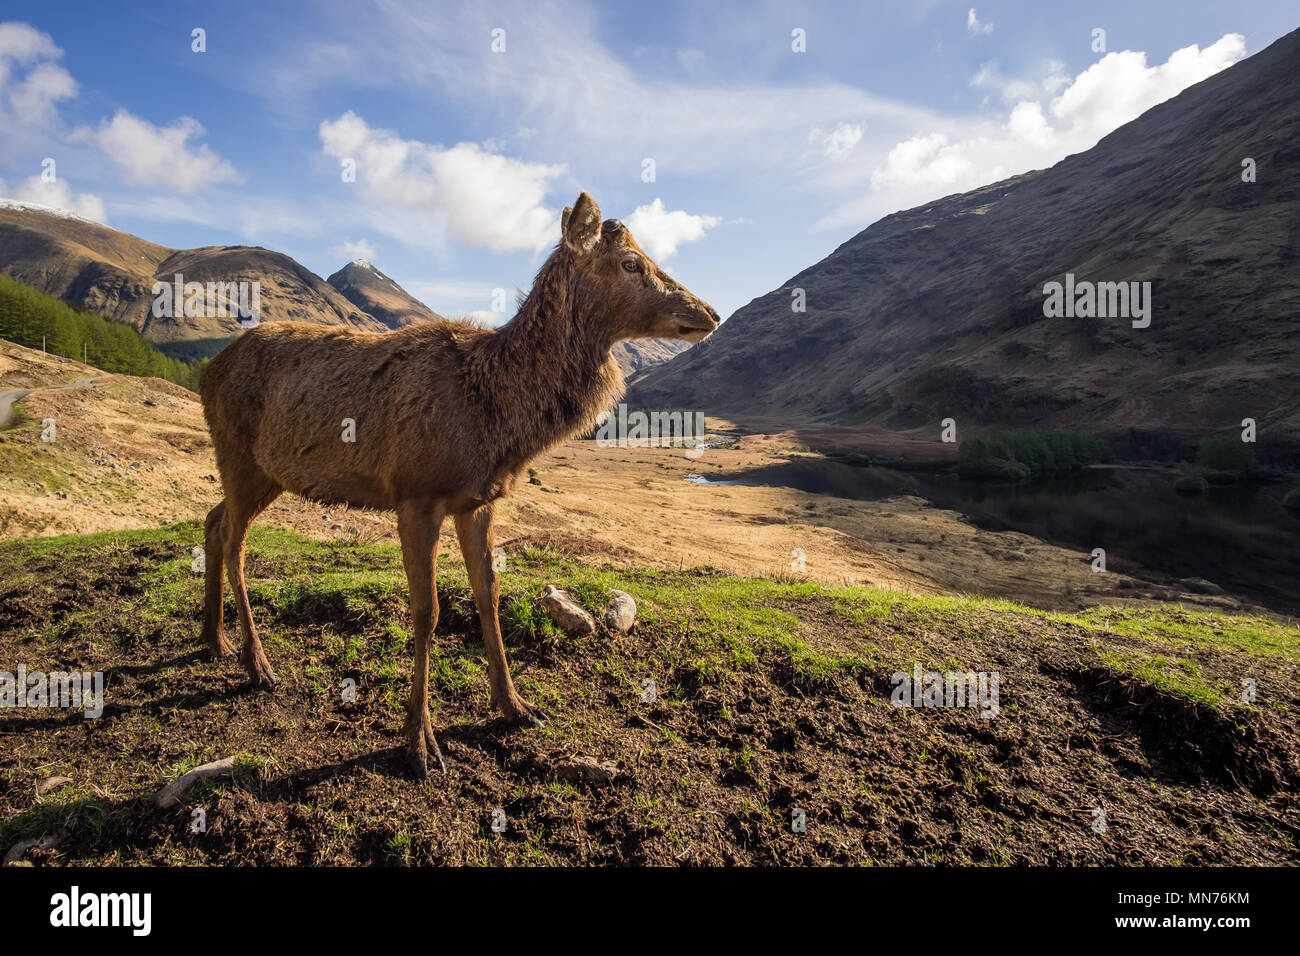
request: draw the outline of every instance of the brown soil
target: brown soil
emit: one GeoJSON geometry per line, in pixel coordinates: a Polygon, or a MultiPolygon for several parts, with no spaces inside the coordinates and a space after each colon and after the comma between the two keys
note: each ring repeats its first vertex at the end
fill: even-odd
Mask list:
{"type": "MultiPolygon", "coordinates": [[[[1270,668],[1230,651],[1207,651],[1198,657],[1206,679],[1234,683],[1241,672],[1258,675],[1260,698],[1279,704],[1236,719],[1094,666],[1097,633],[1039,617],[983,611],[946,619],[901,607],[866,628],[846,623],[828,597],[792,598],[781,608],[798,618],[793,633],[824,653],[875,646],[883,656],[822,680],[801,675],[780,654],[711,675],[682,664],[660,676],[661,700],[642,705],[633,679],[689,636],[663,625],[583,642],[513,632],[509,647],[522,688],[545,703],[553,718],[544,730],[515,730],[490,719],[484,681],[451,681],[460,663],[483,659],[462,577],[440,583],[444,612],[437,634],[435,716],[449,771],[420,784],[408,779],[398,740],[410,647],[391,648],[397,670],[389,681],[363,679],[354,705],[316,683],[320,673],[353,674],[358,664],[321,648],[321,633],[371,634],[404,611],[399,601],[381,595],[366,611],[316,600],[279,612],[257,597],[259,583],[295,570],[250,558],[254,602],[281,685],[274,694],[250,693],[237,666],[212,664],[194,650],[200,619],[197,578],[190,612],[141,638],[130,622],[141,575],[173,557],[163,545],[127,544],[107,562],[50,560],[29,592],[7,595],[0,647],[6,660],[19,648],[30,665],[106,669],[112,705],[98,721],[17,711],[0,717],[0,830],[9,844],[30,833],[63,831],[57,847],[28,854],[36,864],[866,864],[1294,864],[1300,861],[1300,820],[1295,793],[1300,774],[1294,667],[1270,668]],[[889,671],[909,659],[1002,672],[1001,718],[986,721],[973,711],[896,709],[889,704],[889,671]],[[193,792],[174,810],[154,810],[149,799],[179,768],[241,752],[263,758],[230,785],[193,792]],[[32,637],[60,617],[62,600],[104,622],[102,633],[69,633],[57,648],[32,637]],[[612,764],[617,775],[604,787],[554,781],[552,770],[570,758],[612,764]],[[36,795],[37,782],[53,773],[72,777],[78,800],[36,795]],[[207,832],[191,832],[194,807],[206,811],[207,832]],[[806,811],[806,833],[790,831],[795,807],[806,811]],[[1097,806],[1107,813],[1104,833],[1092,829],[1097,806]],[[491,830],[497,808],[505,811],[505,831],[491,830]]],[[[364,568],[401,560],[362,551],[348,559],[364,568]]],[[[1132,640],[1107,633],[1106,648],[1123,652],[1132,640]]],[[[670,573],[684,593],[700,576],[670,573]]]]}

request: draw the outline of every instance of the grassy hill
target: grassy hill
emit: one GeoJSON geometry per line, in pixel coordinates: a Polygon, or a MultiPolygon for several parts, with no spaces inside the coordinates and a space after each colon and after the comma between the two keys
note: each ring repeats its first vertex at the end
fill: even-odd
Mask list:
{"type": "Polygon", "coordinates": [[[1004,601],[912,596],[893,591],[730,576],[705,568],[604,570],[534,547],[510,552],[502,584],[502,619],[518,685],[553,717],[541,731],[505,728],[488,713],[485,659],[462,563],[444,555],[437,578],[443,613],[431,652],[434,717],[449,769],[418,785],[406,776],[399,735],[412,661],[401,559],[397,546],[314,542],[289,531],[254,527],[247,562],[251,602],[281,687],[272,695],[247,693],[238,666],[213,664],[198,651],[202,581],[189,567],[201,526],[190,522],[159,529],[0,543],[0,663],[106,672],[107,706],[101,719],[50,711],[0,711],[0,850],[26,837],[62,832],[58,845],[28,858],[75,864],[613,863],[682,864],[1295,864],[1300,861],[1297,815],[1300,630],[1277,620],[1168,606],[1048,613],[1004,601]],[[968,708],[900,709],[890,704],[891,674],[926,669],[999,673],[1001,711],[991,720],[968,708]],[[635,595],[641,618],[631,635],[574,639],[556,632],[533,602],[545,582],[567,588],[594,611],[604,607],[611,586],[635,595]],[[236,755],[235,781],[195,792],[170,812],[154,809],[150,798],[165,782],[197,764],[236,755]],[[566,757],[612,763],[617,776],[604,787],[565,782],[552,771],[566,757]],[[36,783],[57,774],[72,782],[38,798],[36,783]],[[357,683],[357,702],[345,703],[339,688],[347,677],[357,683]],[[189,829],[195,806],[206,810],[206,833],[189,829]],[[1256,681],[1256,703],[1241,702],[1241,681],[1256,681]],[[806,833],[790,832],[794,809],[806,812],[806,833]],[[657,700],[643,703],[641,681],[657,684],[657,700]],[[497,807],[507,815],[503,834],[489,826],[497,807]],[[1107,814],[1104,832],[1093,829],[1098,806],[1107,814]]]}

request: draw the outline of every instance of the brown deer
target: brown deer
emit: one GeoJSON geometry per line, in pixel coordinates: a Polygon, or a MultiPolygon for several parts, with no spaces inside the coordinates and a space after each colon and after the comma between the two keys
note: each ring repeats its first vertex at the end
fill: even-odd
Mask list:
{"type": "Polygon", "coordinates": [[[719,325],[716,311],[660,270],[618,220],[601,221],[600,209],[585,191],[561,218],[562,240],[538,272],[533,287],[512,320],[495,331],[447,321],[419,324],[388,333],[366,333],[305,323],[274,322],[251,328],[214,358],[202,375],[200,389],[225,497],[207,516],[204,643],[219,660],[234,656],[223,635],[223,565],[235,597],[242,640],[241,660],[255,688],[272,690],[277,682],[253,624],[243,573],[245,536],[250,522],[285,489],[315,501],[395,511],[409,590],[416,663],[405,728],[407,758],[419,778],[427,776],[430,750],[446,772],[428,711],[428,647],[439,613],[435,583],[437,548],[443,517],[452,516],[480,617],[493,703],[509,721],[538,724],[546,715],[517,694],[508,669],[498,617],[498,583],[493,557],[493,509],[534,456],[592,426],[597,415],[620,399],[625,383],[609,349],[621,340],[648,336],[702,341],[719,325]]]}

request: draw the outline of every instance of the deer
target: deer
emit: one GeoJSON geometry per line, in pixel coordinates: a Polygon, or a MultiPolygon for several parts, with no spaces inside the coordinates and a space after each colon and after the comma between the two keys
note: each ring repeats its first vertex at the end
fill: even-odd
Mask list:
{"type": "Polygon", "coordinates": [[[278,683],[253,622],[244,576],[245,540],[250,523],[285,490],[318,503],[394,512],[409,596],[414,669],[404,728],[406,761],[417,780],[428,778],[430,753],[447,774],[429,714],[428,656],[439,613],[436,579],[438,545],[444,518],[451,516],[480,620],[492,707],[512,726],[542,726],[548,715],[519,695],[510,677],[498,614],[499,582],[494,556],[494,510],[535,456],[587,430],[624,395],[625,383],[610,348],[628,338],[674,338],[699,343],[720,325],[718,312],[660,269],[619,220],[603,220],[597,203],[584,191],[561,215],[561,236],[511,320],[493,330],[454,320],[431,321],[388,332],[365,332],[301,322],[264,322],[244,332],[211,360],[200,378],[200,393],[224,496],[206,517],[203,644],[218,662],[235,657],[223,633],[223,568],[235,600],[243,666],[252,689],[272,691],[278,683]]]}

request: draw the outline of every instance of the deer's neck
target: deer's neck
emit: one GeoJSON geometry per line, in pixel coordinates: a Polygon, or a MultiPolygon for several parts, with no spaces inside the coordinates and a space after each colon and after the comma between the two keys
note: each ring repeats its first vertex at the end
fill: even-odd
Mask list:
{"type": "Polygon", "coordinates": [[[595,303],[586,301],[570,287],[571,277],[553,262],[544,267],[515,318],[493,336],[493,349],[485,368],[492,380],[487,384],[495,419],[487,424],[497,432],[499,458],[507,468],[518,469],[537,454],[592,426],[597,415],[618,400],[625,387],[621,372],[609,352],[613,345],[595,303]]]}

